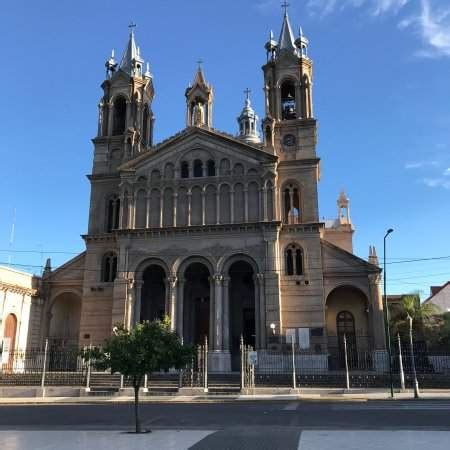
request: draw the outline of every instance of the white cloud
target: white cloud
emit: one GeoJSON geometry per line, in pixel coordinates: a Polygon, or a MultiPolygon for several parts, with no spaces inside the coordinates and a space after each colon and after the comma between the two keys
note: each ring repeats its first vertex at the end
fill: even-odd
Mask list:
{"type": "Polygon", "coordinates": [[[447,177],[450,177],[450,167],[445,170],[443,175],[447,177]]]}
{"type": "Polygon", "coordinates": [[[421,0],[421,13],[418,19],[419,28],[423,39],[427,47],[421,52],[423,56],[442,56],[440,55],[450,56],[450,7],[438,9],[437,8],[433,9],[429,0],[421,0]]]}
{"type": "Polygon", "coordinates": [[[426,167],[435,167],[439,165],[439,162],[435,160],[431,160],[429,161],[419,161],[409,162],[405,164],[405,169],[420,169],[426,167]]]}
{"type": "Polygon", "coordinates": [[[318,13],[321,15],[325,15],[329,14],[337,9],[342,10],[348,7],[358,8],[363,6],[368,7],[372,14],[377,16],[389,12],[397,12],[412,0],[336,0],[308,0],[307,6],[312,13],[318,13]]]}
{"type": "Polygon", "coordinates": [[[425,185],[431,188],[439,188],[449,189],[450,191],[450,180],[440,177],[436,177],[438,178],[424,178],[422,181],[425,185]]]}

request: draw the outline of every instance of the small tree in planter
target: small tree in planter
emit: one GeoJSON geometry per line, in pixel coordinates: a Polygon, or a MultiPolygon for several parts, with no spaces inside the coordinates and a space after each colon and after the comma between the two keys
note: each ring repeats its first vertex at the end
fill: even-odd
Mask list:
{"type": "Polygon", "coordinates": [[[130,379],[134,390],[135,408],[135,433],[141,433],[141,427],[139,413],[139,392],[144,376],[154,371],[167,370],[173,368],[180,369],[191,361],[192,349],[184,345],[178,335],[170,329],[170,323],[167,318],[162,321],[145,322],[138,324],[130,330],[121,325],[114,328],[114,335],[107,339],[102,348],[96,347],[83,351],[83,359],[90,360],[97,370],[111,370],[111,374],[117,372],[130,379]]]}

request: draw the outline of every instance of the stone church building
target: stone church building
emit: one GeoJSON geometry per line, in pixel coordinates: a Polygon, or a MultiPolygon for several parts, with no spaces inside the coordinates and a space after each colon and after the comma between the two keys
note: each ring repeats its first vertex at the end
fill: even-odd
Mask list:
{"type": "Polygon", "coordinates": [[[354,349],[370,351],[384,349],[383,310],[380,289],[380,270],[374,248],[367,262],[353,254],[352,239],[354,229],[350,217],[348,197],[343,193],[338,196],[336,220],[324,221],[319,220],[318,193],[320,160],[316,152],[317,124],[313,110],[313,62],[308,53],[308,39],[302,34],[295,38],[286,12],[278,41],[271,35],[265,46],[263,73],[265,109],[261,127],[247,92],[244,107],[238,118],[237,135],[231,135],[213,128],[214,91],[200,66],[186,90],[186,128],[158,144],[153,141],[155,119],[152,110],[154,79],[136,43],[133,29],[122,59],[116,62],[113,54],[106,64],[106,77],[99,106],[98,134],[93,140],[94,149],[88,231],[84,236],[86,251],[57,269],[46,268],[42,282],[45,297],[41,323],[42,341],[48,336],[53,346],[101,344],[111,333],[115,324],[122,323],[131,326],[140,321],[170,316],[172,326],[187,343],[200,344],[208,337],[211,370],[227,371],[236,368],[240,338],[257,349],[280,349],[292,339],[305,351],[320,353],[338,351],[345,333],[354,349]]]}

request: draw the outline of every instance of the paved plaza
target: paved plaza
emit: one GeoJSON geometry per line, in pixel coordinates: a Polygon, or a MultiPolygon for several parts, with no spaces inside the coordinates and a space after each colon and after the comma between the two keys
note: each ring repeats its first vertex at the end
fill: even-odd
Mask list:
{"type": "Polygon", "coordinates": [[[148,434],[134,435],[123,432],[111,431],[0,431],[0,449],[5,450],[79,450],[84,449],[107,450],[114,448],[131,448],[135,450],[147,449],[164,450],[255,450],[376,450],[422,450],[427,447],[431,447],[435,450],[447,450],[450,437],[450,431],[413,431],[403,430],[399,431],[323,430],[303,430],[268,429],[264,430],[240,428],[224,430],[215,432],[210,430],[156,430],[148,434]]]}
{"type": "Polygon", "coordinates": [[[134,449],[177,450],[189,449],[196,450],[313,450],[373,450],[422,450],[430,446],[434,450],[447,449],[450,438],[450,400],[399,401],[358,402],[336,401],[283,401],[192,403],[148,403],[140,406],[143,429],[152,429],[151,433],[136,435],[130,432],[133,428],[133,404],[124,403],[57,405],[0,405],[0,450],[62,450],[127,448],[134,449]]]}

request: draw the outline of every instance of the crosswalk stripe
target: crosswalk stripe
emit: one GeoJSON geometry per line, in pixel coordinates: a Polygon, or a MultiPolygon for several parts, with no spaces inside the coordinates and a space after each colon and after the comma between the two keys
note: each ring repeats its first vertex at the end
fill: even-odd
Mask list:
{"type": "Polygon", "coordinates": [[[289,411],[293,411],[298,409],[299,403],[297,402],[291,402],[282,408],[284,409],[282,410],[289,411]]]}

